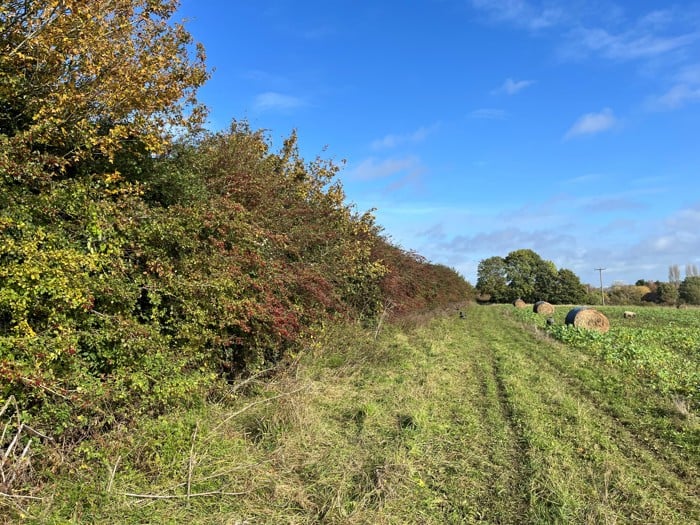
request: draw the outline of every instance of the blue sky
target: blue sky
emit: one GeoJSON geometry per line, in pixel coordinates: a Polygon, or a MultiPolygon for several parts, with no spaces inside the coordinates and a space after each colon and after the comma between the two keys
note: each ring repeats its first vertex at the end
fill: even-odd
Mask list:
{"type": "Polygon", "coordinates": [[[213,75],[199,96],[210,109],[210,128],[225,129],[232,119],[247,119],[253,127],[266,129],[276,146],[296,128],[304,158],[324,157],[347,163],[339,176],[349,199],[361,212],[374,207],[378,223],[395,243],[454,268],[475,284],[478,261],[527,247],[597,286],[601,266],[605,283],[642,279],[667,280],[669,265],[700,264],[700,2],[540,0],[323,0],[183,0],[179,14],[196,40],[204,44],[213,75]]]}

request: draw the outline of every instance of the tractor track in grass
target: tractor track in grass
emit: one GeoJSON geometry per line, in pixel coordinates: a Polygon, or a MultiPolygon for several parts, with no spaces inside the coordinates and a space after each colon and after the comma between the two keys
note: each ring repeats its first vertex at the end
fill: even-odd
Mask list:
{"type": "Polygon", "coordinates": [[[497,465],[501,468],[493,473],[495,477],[493,484],[501,496],[505,496],[504,501],[509,515],[525,517],[528,512],[528,489],[530,482],[530,467],[528,461],[527,443],[522,433],[518,421],[514,418],[513,409],[503,383],[498,360],[488,340],[474,335],[473,325],[467,328],[472,330],[467,342],[471,370],[477,383],[481,397],[479,404],[480,415],[488,427],[487,431],[492,441],[489,453],[489,459],[492,464],[497,465]]]}

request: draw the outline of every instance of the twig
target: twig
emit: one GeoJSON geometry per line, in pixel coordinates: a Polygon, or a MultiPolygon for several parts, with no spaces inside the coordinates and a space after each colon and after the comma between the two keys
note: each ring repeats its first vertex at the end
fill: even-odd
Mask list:
{"type": "Polygon", "coordinates": [[[112,468],[110,476],[106,490],[108,493],[112,491],[111,490],[115,476],[118,465],[121,459],[121,455],[118,455],[117,459],[116,459],[114,467],[112,468]]]}
{"type": "Polygon", "coordinates": [[[12,405],[13,403],[15,410],[15,414],[19,419],[19,411],[17,403],[15,398],[14,395],[10,395],[6,402],[5,403],[2,409],[0,409],[0,418],[5,412],[11,403],[12,405]]]}
{"type": "Polygon", "coordinates": [[[231,387],[230,392],[235,393],[236,392],[249,383],[255,380],[259,377],[278,368],[277,366],[273,366],[258,372],[231,387]]]}
{"type": "Polygon", "coordinates": [[[124,496],[142,499],[188,499],[192,497],[219,496],[217,495],[238,496],[246,494],[248,492],[232,492],[215,491],[211,492],[196,493],[181,495],[166,495],[146,494],[124,493],[120,494],[124,496]]]}
{"type": "Polygon", "coordinates": [[[7,448],[2,458],[2,462],[0,465],[4,464],[10,456],[17,443],[24,428],[23,422],[19,427],[13,439],[7,448]]]}
{"type": "Polygon", "coordinates": [[[228,416],[215,427],[211,431],[212,433],[219,429],[226,423],[235,417],[245,412],[255,406],[261,404],[265,403],[284,397],[297,393],[308,388],[310,385],[304,385],[304,386],[289,392],[282,393],[271,397],[256,401],[245,406],[241,409],[233,413],[228,416]]]}
{"type": "Polygon", "coordinates": [[[388,314],[393,308],[394,304],[391,300],[384,305],[383,310],[378,321],[374,336],[374,341],[378,338],[381,328],[385,318],[388,314]]]}
{"type": "Polygon", "coordinates": [[[51,437],[44,434],[25,424],[23,429],[25,429],[36,436],[50,441],[54,441],[55,440],[51,437]]]}
{"type": "Polygon", "coordinates": [[[0,492],[0,497],[3,497],[15,499],[28,499],[32,500],[43,501],[43,498],[33,496],[19,495],[8,494],[3,492],[0,492]]]}
{"type": "Polygon", "coordinates": [[[187,498],[189,499],[191,495],[191,484],[192,474],[194,466],[194,447],[196,438],[198,431],[199,423],[197,422],[191,441],[191,446],[188,466],[187,489],[187,498]]]}
{"type": "MultiPolygon", "coordinates": [[[[16,460],[16,464],[20,464],[27,454],[29,450],[32,441],[29,439],[20,456],[16,460]]],[[[20,470],[19,468],[15,468],[10,478],[6,480],[3,480],[6,485],[10,486],[17,476],[20,470]]],[[[5,477],[3,473],[3,478],[5,477]]]]}

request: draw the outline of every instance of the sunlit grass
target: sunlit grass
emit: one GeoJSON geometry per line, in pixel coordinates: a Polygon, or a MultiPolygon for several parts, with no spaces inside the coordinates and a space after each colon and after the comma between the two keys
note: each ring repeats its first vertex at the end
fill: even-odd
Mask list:
{"type": "Polygon", "coordinates": [[[117,428],[101,439],[84,442],[49,470],[35,473],[43,485],[38,501],[2,503],[16,517],[22,507],[27,522],[46,523],[476,523],[683,523],[698,517],[698,430],[691,412],[687,418],[664,397],[605,361],[547,339],[542,330],[512,317],[513,308],[471,306],[462,320],[454,311],[422,324],[407,326],[386,325],[379,334],[354,327],[329,328],[326,338],[301,358],[297,365],[268,379],[254,381],[197,409],[173,412],[156,419],[144,419],[134,428],[117,428]]]}

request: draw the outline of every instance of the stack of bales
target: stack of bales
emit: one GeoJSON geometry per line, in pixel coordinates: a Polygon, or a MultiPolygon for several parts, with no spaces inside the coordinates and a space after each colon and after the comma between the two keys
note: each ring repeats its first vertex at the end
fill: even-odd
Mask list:
{"type": "Polygon", "coordinates": [[[572,325],[576,327],[591,330],[595,330],[602,333],[606,333],[610,327],[609,321],[605,315],[594,309],[586,307],[578,307],[569,311],[564,322],[568,325],[572,325]]]}

